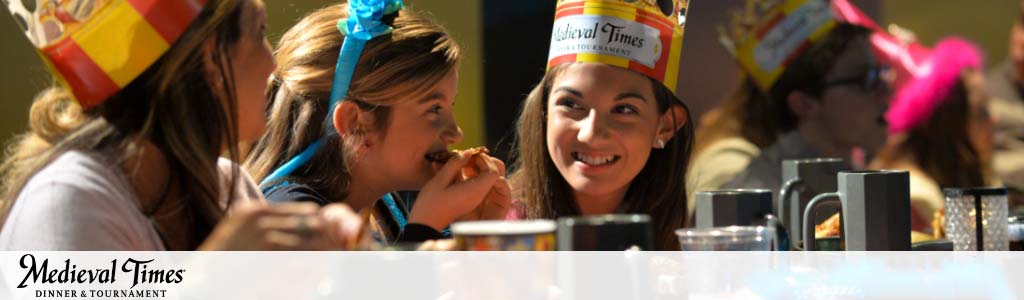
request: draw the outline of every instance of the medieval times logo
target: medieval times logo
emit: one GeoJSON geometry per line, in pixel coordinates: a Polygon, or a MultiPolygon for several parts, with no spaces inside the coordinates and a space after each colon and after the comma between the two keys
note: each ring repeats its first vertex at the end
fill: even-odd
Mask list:
{"type": "Polygon", "coordinates": [[[135,289],[140,284],[148,285],[159,284],[180,284],[184,279],[185,269],[161,269],[149,268],[154,259],[144,260],[129,258],[121,260],[112,259],[107,266],[81,267],[70,259],[51,265],[49,259],[38,260],[31,254],[26,254],[21,257],[19,265],[26,273],[18,285],[18,290],[32,287],[37,288],[34,292],[35,298],[166,298],[167,289],[135,289]],[[104,289],[95,287],[106,285],[113,285],[130,279],[131,285],[128,289],[104,289]],[[86,286],[82,288],[70,288],[76,285],[86,286]]]}

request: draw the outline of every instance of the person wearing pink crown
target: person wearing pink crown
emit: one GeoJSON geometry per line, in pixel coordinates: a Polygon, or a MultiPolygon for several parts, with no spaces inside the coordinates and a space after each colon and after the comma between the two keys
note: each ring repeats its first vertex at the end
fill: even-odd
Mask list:
{"type": "Polygon", "coordinates": [[[895,95],[885,117],[889,125],[887,143],[869,167],[873,169],[901,169],[910,171],[911,225],[913,231],[939,234],[932,231],[933,215],[943,208],[944,198],[941,188],[979,187],[997,184],[998,180],[992,171],[992,160],[994,129],[994,121],[988,108],[988,97],[982,72],[983,58],[977,47],[965,40],[953,37],[940,40],[927,62],[928,71],[903,85],[895,95]]]}

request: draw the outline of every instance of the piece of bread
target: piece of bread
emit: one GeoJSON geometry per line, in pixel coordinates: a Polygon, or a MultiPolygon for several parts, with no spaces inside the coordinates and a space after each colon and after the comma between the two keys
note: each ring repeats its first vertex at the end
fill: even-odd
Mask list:
{"type": "Polygon", "coordinates": [[[481,154],[489,154],[489,150],[485,147],[476,147],[464,150],[452,150],[434,153],[430,154],[429,159],[435,162],[435,163],[444,164],[461,153],[465,156],[469,156],[472,160],[463,167],[462,172],[462,178],[467,179],[475,177],[480,173],[478,166],[484,158],[481,154]]]}
{"type": "Polygon", "coordinates": [[[835,237],[840,235],[840,231],[841,223],[840,215],[841,214],[837,213],[832,216],[820,224],[815,226],[815,238],[835,237]]]}
{"type": "Polygon", "coordinates": [[[450,151],[439,152],[428,154],[429,159],[436,163],[444,164],[445,163],[456,156],[458,152],[457,150],[448,150],[450,151]]]}
{"type": "Polygon", "coordinates": [[[438,152],[431,155],[431,159],[439,163],[447,163],[450,159],[454,158],[457,154],[461,152],[465,155],[471,156],[475,156],[481,154],[488,154],[489,150],[485,147],[481,146],[482,147],[476,147],[465,150],[451,150],[443,152],[438,152]]]}
{"type": "Polygon", "coordinates": [[[472,161],[463,167],[462,173],[465,179],[472,178],[478,175],[480,170],[478,170],[478,161],[485,158],[480,154],[488,154],[489,152],[486,147],[476,147],[462,151],[464,154],[472,157],[472,161]]]}

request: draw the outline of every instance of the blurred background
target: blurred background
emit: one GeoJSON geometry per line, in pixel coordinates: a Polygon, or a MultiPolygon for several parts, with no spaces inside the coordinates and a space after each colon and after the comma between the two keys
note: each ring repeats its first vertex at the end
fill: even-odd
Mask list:
{"type": "MultiPolygon", "coordinates": [[[[407,5],[414,9],[428,12],[451,32],[463,47],[465,55],[460,72],[457,118],[466,135],[461,147],[486,145],[501,157],[505,157],[514,134],[514,120],[523,99],[544,73],[556,0],[406,0],[407,5]]],[[[925,44],[932,45],[943,36],[954,34],[972,39],[984,48],[989,66],[1000,63],[1006,56],[1010,27],[1018,17],[1017,0],[934,1],[930,0],[851,0],[883,25],[894,23],[914,31],[925,44]]],[[[743,6],[744,0],[692,0],[686,29],[679,87],[695,119],[724,99],[736,83],[738,69],[717,41],[716,25],[725,20],[727,11],[743,6]]],[[[0,139],[6,146],[10,139],[26,129],[28,110],[35,93],[52,84],[52,80],[28,41],[20,32],[12,18],[2,17],[0,23],[0,105],[0,139]]],[[[322,0],[264,0],[268,6],[270,39],[274,43],[287,28],[308,12],[338,2],[322,0]]]]}

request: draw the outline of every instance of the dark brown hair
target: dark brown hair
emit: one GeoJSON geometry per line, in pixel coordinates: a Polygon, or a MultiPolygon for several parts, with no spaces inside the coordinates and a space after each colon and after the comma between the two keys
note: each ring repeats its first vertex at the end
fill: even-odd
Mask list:
{"type": "Polygon", "coordinates": [[[840,56],[856,38],[865,37],[871,32],[867,29],[856,25],[841,23],[824,37],[809,46],[807,50],[796,58],[768,91],[763,91],[748,77],[743,78],[730,96],[724,103],[705,114],[696,133],[697,142],[695,155],[715,142],[730,137],[741,137],[760,148],[765,148],[775,143],[778,135],[795,129],[799,121],[796,115],[790,110],[787,99],[792,92],[799,91],[820,99],[825,89],[824,77],[833,67],[840,56]]]}
{"type": "Polygon", "coordinates": [[[767,109],[776,119],[770,121],[776,125],[777,134],[785,133],[796,128],[799,122],[798,117],[790,110],[787,99],[791,93],[798,91],[820,100],[826,88],[825,77],[834,66],[840,57],[856,39],[869,36],[870,30],[863,27],[846,23],[840,23],[820,40],[812,44],[808,50],[796,58],[786,69],[767,93],[770,101],[767,109]]]}
{"type": "Polygon", "coordinates": [[[936,182],[941,187],[971,187],[986,186],[990,168],[988,163],[979,156],[978,149],[974,148],[968,135],[971,111],[968,96],[968,90],[961,77],[948,95],[925,122],[907,131],[902,141],[886,145],[878,155],[876,163],[882,167],[895,166],[902,159],[911,158],[913,163],[936,182]]]}

